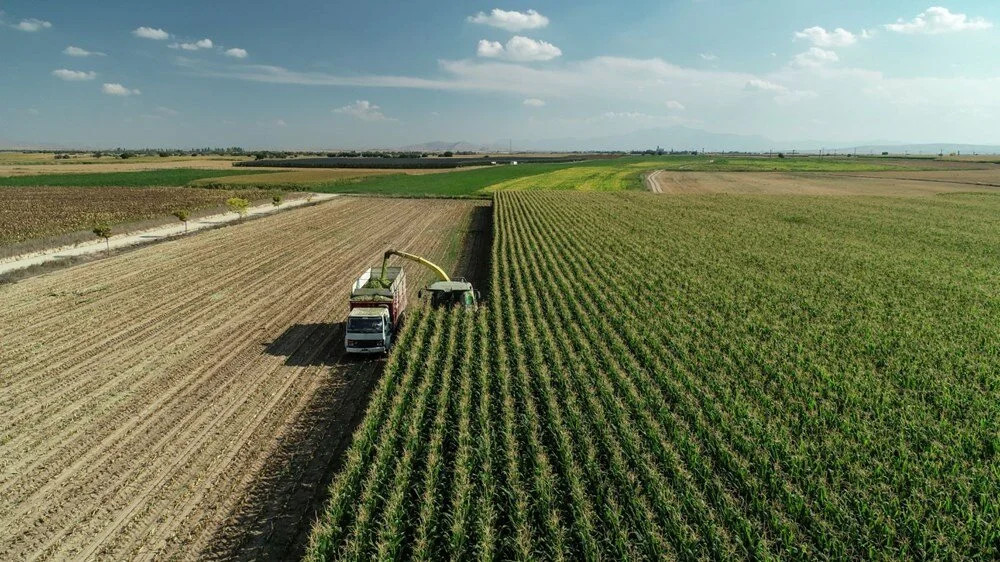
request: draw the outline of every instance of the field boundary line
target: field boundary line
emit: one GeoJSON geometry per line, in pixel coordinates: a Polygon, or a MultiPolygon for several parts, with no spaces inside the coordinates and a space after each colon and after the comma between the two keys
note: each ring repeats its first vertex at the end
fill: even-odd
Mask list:
{"type": "Polygon", "coordinates": [[[655,170],[645,175],[644,182],[648,190],[654,193],[663,193],[657,180],[657,176],[665,170],[655,170]]]}
{"type": "MultiPolygon", "coordinates": [[[[98,239],[73,246],[62,246],[6,258],[0,260],[0,275],[68,258],[98,254],[109,248],[114,250],[174,239],[241,220],[240,216],[233,213],[221,213],[190,220],[186,232],[184,225],[180,223],[127,233],[110,237],[106,246],[103,240],[98,239]]],[[[258,205],[247,209],[246,218],[256,218],[273,214],[310,204],[319,203],[339,197],[339,194],[318,194],[312,194],[311,200],[304,197],[288,200],[278,207],[270,203],[258,205]]]]}

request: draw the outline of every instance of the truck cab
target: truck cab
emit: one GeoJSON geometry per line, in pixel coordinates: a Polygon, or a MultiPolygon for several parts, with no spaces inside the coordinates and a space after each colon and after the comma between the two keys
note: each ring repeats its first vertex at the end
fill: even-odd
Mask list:
{"type": "Polygon", "coordinates": [[[371,308],[355,308],[351,310],[347,319],[345,330],[345,348],[348,353],[368,354],[387,353],[391,347],[393,338],[393,324],[388,309],[384,307],[375,307],[371,308]]]}

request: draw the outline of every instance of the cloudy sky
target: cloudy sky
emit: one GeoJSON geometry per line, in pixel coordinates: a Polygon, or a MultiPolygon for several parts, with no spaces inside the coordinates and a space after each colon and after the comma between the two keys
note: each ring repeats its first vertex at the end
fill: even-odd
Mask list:
{"type": "Polygon", "coordinates": [[[488,142],[503,139],[588,138],[676,124],[720,133],[759,134],[781,141],[814,139],[848,144],[874,141],[1000,143],[1000,1],[968,0],[943,4],[899,0],[785,1],[694,0],[606,2],[477,3],[452,1],[372,2],[219,0],[192,2],[0,0],[0,143],[47,143],[83,146],[269,146],[293,148],[396,146],[433,140],[488,142]]]}

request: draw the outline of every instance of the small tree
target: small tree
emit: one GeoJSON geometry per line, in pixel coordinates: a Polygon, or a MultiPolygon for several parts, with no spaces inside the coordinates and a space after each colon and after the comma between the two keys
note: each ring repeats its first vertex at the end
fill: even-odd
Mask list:
{"type": "Polygon", "coordinates": [[[190,217],[190,212],[185,209],[179,209],[172,213],[176,218],[184,223],[185,233],[187,233],[188,229],[188,221],[190,217]]]}
{"type": "Polygon", "coordinates": [[[272,204],[276,207],[280,206],[283,200],[283,196],[279,193],[277,193],[272,196],[272,204]]]}
{"type": "Polygon", "coordinates": [[[238,214],[241,218],[247,214],[250,202],[244,198],[234,197],[227,200],[227,205],[231,212],[238,214]]]}
{"type": "Polygon", "coordinates": [[[92,231],[95,235],[99,237],[104,239],[106,243],[106,252],[110,253],[109,239],[112,234],[112,230],[110,226],[106,223],[99,223],[94,226],[92,231]]]}

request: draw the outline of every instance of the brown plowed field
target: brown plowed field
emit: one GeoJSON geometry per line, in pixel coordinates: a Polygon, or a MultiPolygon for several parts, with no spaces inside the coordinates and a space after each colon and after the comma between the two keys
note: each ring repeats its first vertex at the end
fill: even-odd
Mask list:
{"type": "Polygon", "coordinates": [[[844,195],[933,195],[939,193],[1000,190],[1000,169],[994,170],[979,170],[836,173],[718,172],[688,172],[661,170],[650,174],[646,183],[651,191],[668,194],[697,194],[702,193],[844,195]]]}
{"type": "MultiPolygon", "coordinates": [[[[135,558],[284,558],[296,554],[356,421],[362,414],[382,363],[341,357],[342,326],[350,280],[393,245],[454,265],[465,248],[482,248],[475,210],[484,204],[454,201],[354,199],[345,198],[154,246],[0,288],[0,559],[135,558]]],[[[407,267],[412,291],[429,278],[419,268],[407,267]]],[[[481,264],[464,256],[461,267],[475,273],[481,264]]]]}
{"type": "MultiPolygon", "coordinates": [[[[159,218],[169,218],[170,222],[177,221],[169,215],[176,209],[187,209],[191,211],[213,208],[220,212],[225,211],[225,201],[231,197],[241,197],[253,201],[270,200],[269,192],[257,189],[225,190],[173,187],[148,187],[140,189],[127,187],[4,187],[2,193],[3,203],[0,207],[0,246],[12,245],[31,240],[84,230],[85,239],[93,239],[91,229],[95,223],[106,222],[115,227],[123,223],[159,218]]],[[[122,228],[116,228],[116,233],[120,233],[122,228]]]]}

